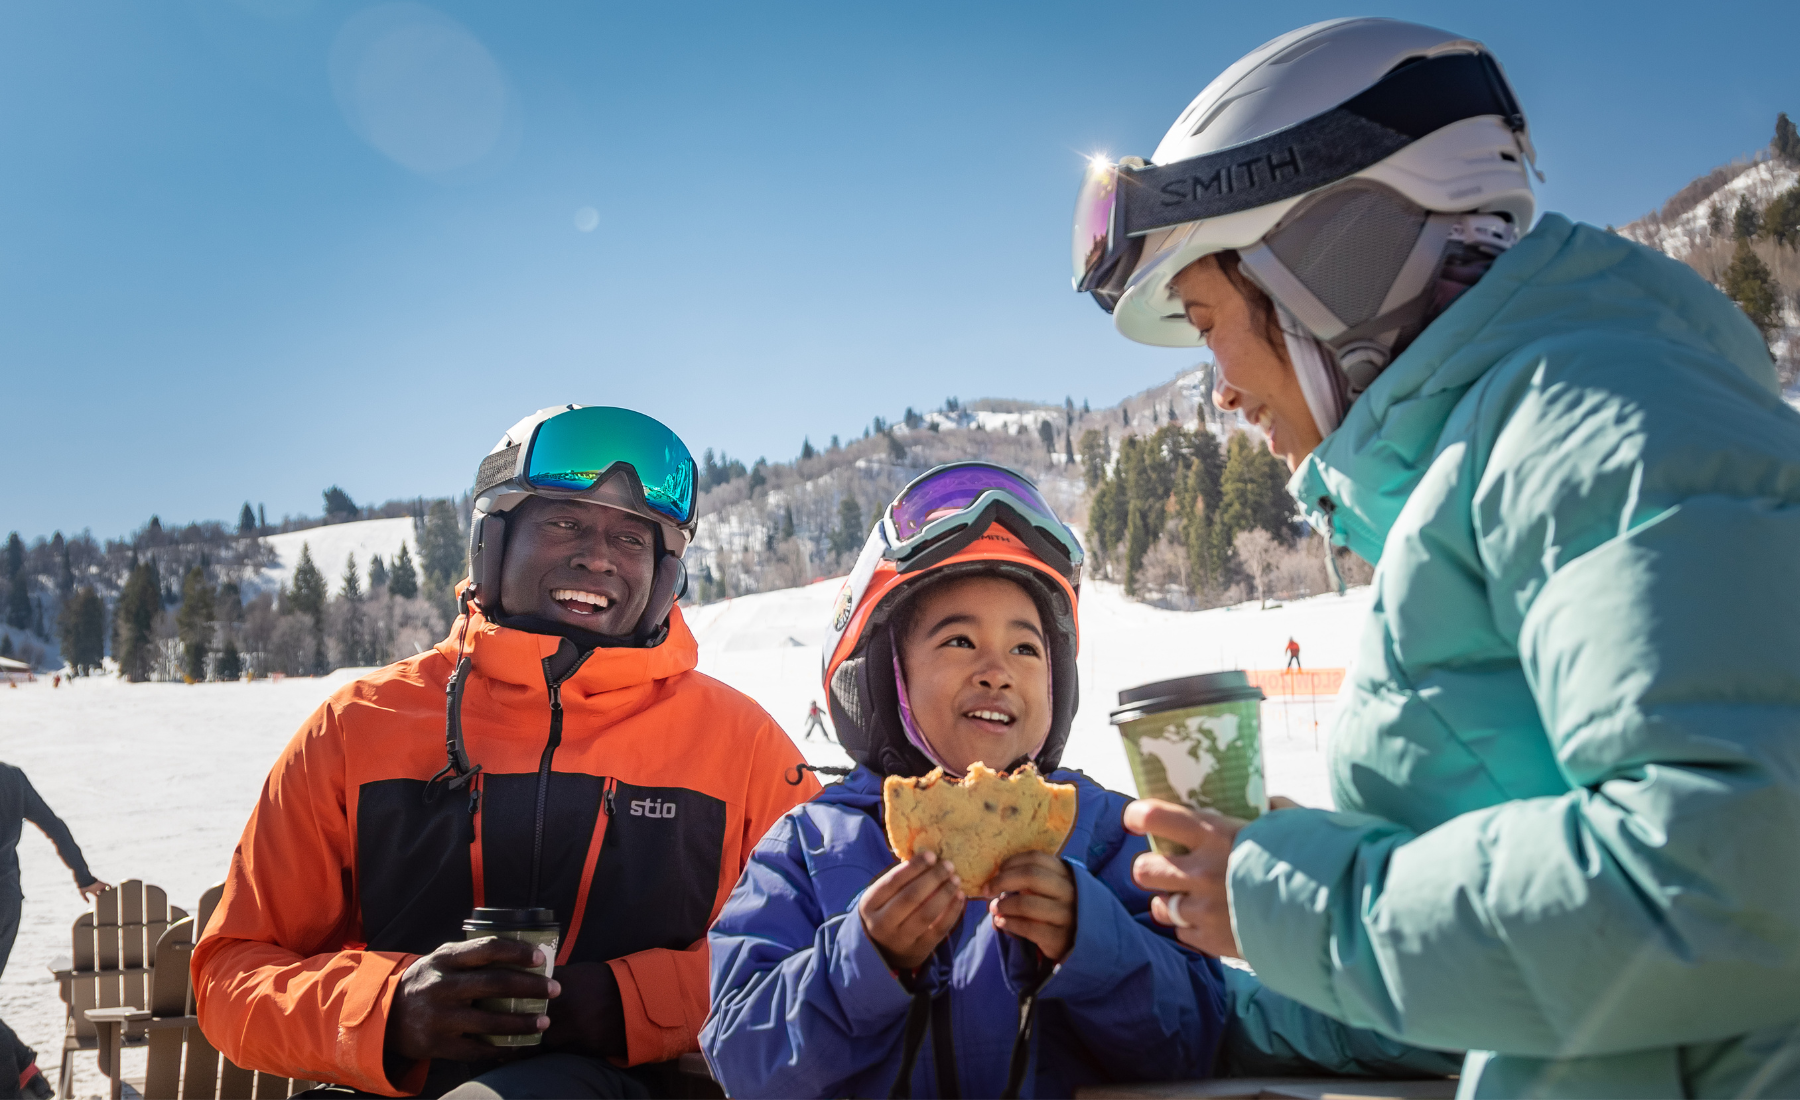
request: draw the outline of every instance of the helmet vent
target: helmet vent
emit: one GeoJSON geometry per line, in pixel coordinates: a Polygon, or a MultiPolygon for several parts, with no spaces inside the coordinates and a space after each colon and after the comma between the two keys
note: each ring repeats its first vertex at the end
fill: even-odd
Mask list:
{"type": "Polygon", "coordinates": [[[1427,212],[1394,191],[1378,184],[1354,182],[1329,190],[1269,235],[1265,245],[1345,327],[1354,327],[1377,316],[1388,293],[1406,263],[1427,220],[1427,212]]]}

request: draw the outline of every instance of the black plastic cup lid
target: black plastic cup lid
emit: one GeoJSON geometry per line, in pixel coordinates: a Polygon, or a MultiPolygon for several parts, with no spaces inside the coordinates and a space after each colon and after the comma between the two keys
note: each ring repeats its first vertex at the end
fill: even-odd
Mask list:
{"type": "Polygon", "coordinates": [[[548,926],[553,927],[557,926],[554,910],[546,908],[484,908],[474,908],[469,918],[464,921],[464,929],[518,930],[548,926]]]}
{"type": "Polygon", "coordinates": [[[1195,675],[1142,685],[1119,692],[1120,707],[1111,712],[1110,721],[1117,725],[1155,714],[1198,706],[1230,702],[1261,700],[1265,697],[1261,689],[1250,684],[1245,673],[1240,670],[1195,675]]]}

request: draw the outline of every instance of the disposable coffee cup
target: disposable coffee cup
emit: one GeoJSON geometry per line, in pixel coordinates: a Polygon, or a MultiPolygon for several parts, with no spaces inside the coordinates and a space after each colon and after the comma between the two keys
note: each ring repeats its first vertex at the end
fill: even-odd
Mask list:
{"type": "MultiPolygon", "coordinates": [[[[1167,800],[1195,809],[1210,809],[1239,819],[1254,819],[1267,810],[1260,733],[1261,689],[1250,684],[1243,671],[1231,671],[1191,676],[1138,686],[1119,692],[1120,707],[1111,712],[1111,722],[1118,727],[1140,797],[1167,800]]],[[[1165,854],[1182,854],[1188,849],[1165,839],[1151,836],[1152,849],[1165,854]]]]}
{"type": "MultiPolygon", "coordinates": [[[[511,968],[551,977],[560,939],[560,929],[553,910],[544,908],[507,909],[503,908],[475,908],[463,924],[466,940],[490,936],[528,943],[541,948],[545,961],[542,966],[511,968]]],[[[545,998],[502,997],[477,999],[476,1006],[486,1011],[529,1015],[535,1017],[546,1013],[548,1002],[545,998]]],[[[495,1046],[512,1047],[538,1045],[541,1041],[541,1032],[516,1035],[483,1035],[485,1040],[495,1046]]]]}

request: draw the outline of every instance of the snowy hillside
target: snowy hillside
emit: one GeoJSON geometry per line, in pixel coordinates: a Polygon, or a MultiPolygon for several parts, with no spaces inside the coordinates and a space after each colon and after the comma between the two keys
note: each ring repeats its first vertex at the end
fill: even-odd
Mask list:
{"type": "Polygon", "coordinates": [[[1750,164],[1692,208],[1670,219],[1659,213],[1651,214],[1620,228],[1621,234],[1678,258],[1684,258],[1721,235],[1721,228],[1728,235],[1732,217],[1741,202],[1747,199],[1758,210],[1765,208],[1776,196],[1800,182],[1800,169],[1773,158],[1750,164]]]}
{"type": "MultiPolygon", "coordinates": [[[[1800,166],[1764,152],[1758,158],[1721,167],[1683,187],[1663,208],[1618,229],[1619,234],[1659,250],[1684,263],[1723,289],[1739,245],[1735,223],[1740,208],[1747,207],[1759,217],[1781,196],[1800,186],[1800,166]]],[[[1768,266],[1773,277],[1774,308],[1767,337],[1771,353],[1788,387],[1786,399],[1800,409],[1800,264],[1792,248],[1775,243],[1759,232],[1750,242],[1749,249],[1768,266]]]]}
{"type": "MultiPolygon", "coordinates": [[[[1064,760],[1108,786],[1130,792],[1133,782],[1108,715],[1121,689],[1178,676],[1238,668],[1280,668],[1289,636],[1300,642],[1307,667],[1347,667],[1371,599],[1369,588],[1352,589],[1346,596],[1320,596],[1259,612],[1255,604],[1197,612],[1165,611],[1128,600],[1117,585],[1090,580],[1082,589],[1080,674],[1081,703],[1064,760]]],[[[688,610],[688,621],[700,643],[700,669],[754,697],[792,735],[814,764],[844,764],[848,760],[835,745],[799,739],[810,702],[823,705],[820,645],[840,581],[833,579],[794,589],[744,596],[688,610]]],[[[1316,806],[1330,803],[1319,750],[1335,708],[1333,701],[1306,699],[1288,705],[1276,700],[1264,706],[1269,789],[1316,806]]]]}
{"type": "Polygon", "coordinates": [[[307,546],[314,563],[336,590],[348,556],[354,554],[359,570],[366,576],[372,555],[379,555],[390,565],[404,543],[414,560],[419,560],[413,519],[402,517],[349,522],[266,536],[262,540],[274,553],[277,561],[248,576],[245,588],[257,591],[272,591],[290,583],[303,546],[307,546]]]}

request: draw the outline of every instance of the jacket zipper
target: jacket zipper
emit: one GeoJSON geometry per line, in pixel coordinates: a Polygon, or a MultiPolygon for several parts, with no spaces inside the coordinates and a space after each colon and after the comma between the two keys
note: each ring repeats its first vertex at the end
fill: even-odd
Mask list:
{"type": "Polygon", "coordinates": [[[561,701],[561,685],[576,673],[591,652],[582,656],[563,676],[554,680],[547,679],[551,713],[549,732],[546,745],[540,759],[537,788],[532,860],[528,903],[530,907],[538,908],[542,855],[542,848],[547,812],[548,785],[554,754],[561,741],[563,724],[563,709],[561,701]]]}

